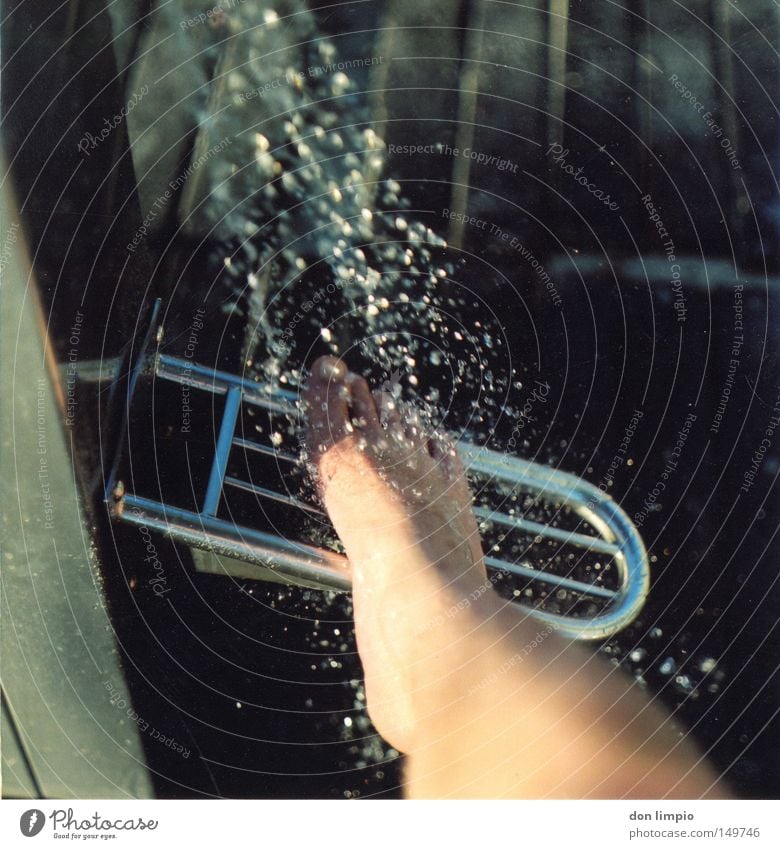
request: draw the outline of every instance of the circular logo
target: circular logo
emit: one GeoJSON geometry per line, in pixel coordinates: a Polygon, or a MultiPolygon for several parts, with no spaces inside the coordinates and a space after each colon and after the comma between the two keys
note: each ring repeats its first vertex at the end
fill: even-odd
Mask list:
{"type": "Polygon", "coordinates": [[[21,815],[20,822],[20,829],[23,835],[30,837],[38,835],[42,829],[45,823],[45,817],[42,811],[38,809],[31,809],[26,811],[21,815]]]}

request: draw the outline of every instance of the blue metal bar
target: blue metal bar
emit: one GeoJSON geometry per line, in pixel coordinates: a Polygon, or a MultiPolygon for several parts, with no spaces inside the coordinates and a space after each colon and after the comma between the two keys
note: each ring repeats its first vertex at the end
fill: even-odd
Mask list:
{"type": "Polygon", "coordinates": [[[316,583],[325,589],[342,591],[351,589],[350,570],[345,556],[321,548],[294,541],[255,529],[237,526],[233,523],[158,502],[140,496],[126,495],[123,500],[122,520],[132,524],[158,531],[176,540],[215,552],[222,556],[235,558],[270,568],[299,579],[316,583]]]}
{"type": "Polygon", "coordinates": [[[496,523],[509,528],[513,528],[524,533],[557,540],[561,542],[611,556],[618,554],[621,550],[620,546],[602,539],[551,526],[495,511],[488,508],[474,507],[474,513],[479,519],[496,523]]]}
{"type": "Polygon", "coordinates": [[[290,495],[277,492],[227,475],[224,480],[224,484],[232,486],[268,499],[276,501],[301,510],[313,513],[320,516],[325,516],[325,513],[316,507],[305,502],[290,495]]]}
{"type": "MultiPolygon", "coordinates": [[[[144,335],[134,362],[132,346],[129,353],[129,372],[118,441],[120,447],[124,444],[129,426],[130,408],[139,378],[146,364],[146,354],[152,339],[157,332],[158,318],[162,304],[161,299],[157,298],[153,304],[149,323],[144,335]]],[[[106,484],[104,498],[106,502],[110,503],[116,483],[119,464],[121,457],[121,450],[116,452],[106,484]]],[[[115,395],[120,385],[117,375],[111,389],[108,404],[109,411],[113,407],[115,395]]],[[[121,363],[125,362],[124,356],[121,363]]]]}
{"type": "Polygon", "coordinates": [[[238,388],[243,392],[245,400],[254,404],[260,404],[287,414],[293,414],[297,411],[296,404],[298,397],[295,392],[277,387],[269,390],[254,382],[230,373],[205,367],[190,360],[163,354],[157,359],[156,374],[159,378],[175,380],[217,394],[225,393],[232,387],[238,388]]]}
{"type": "Polygon", "coordinates": [[[226,469],[241,400],[241,389],[234,386],[228,390],[225,407],[218,437],[214,459],[202,510],[203,514],[211,516],[216,514],[222,490],[224,476],[226,469]]]}
{"type": "Polygon", "coordinates": [[[617,596],[618,592],[589,584],[570,578],[534,569],[492,557],[486,556],[484,560],[486,567],[498,571],[507,571],[515,575],[555,586],[606,599],[612,599],[617,596]]]}
{"type": "Polygon", "coordinates": [[[233,437],[233,444],[246,450],[262,454],[271,457],[276,460],[281,460],[293,464],[298,463],[299,457],[274,447],[255,442],[239,437],[233,437]]]}

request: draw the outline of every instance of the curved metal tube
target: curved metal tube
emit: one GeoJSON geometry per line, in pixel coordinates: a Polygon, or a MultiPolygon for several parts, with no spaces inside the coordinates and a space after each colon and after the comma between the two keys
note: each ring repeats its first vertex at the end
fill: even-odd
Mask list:
{"type": "MultiPolygon", "coordinates": [[[[566,505],[598,531],[604,541],[615,546],[613,554],[621,585],[605,612],[590,619],[574,618],[535,609],[532,614],[569,637],[581,639],[603,639],[626,627],[638,615],[649,590],[650,577],[647,553],[637,530],[627,515],[611,497],[591,484],[569,473],[462,442],[458,442],[458,451],[469,471],[515,486],[522,482],[522,490],[535,493],[566,505]]],[[[568,532],[550,528],[538,533],[549,538],[559,539],[568,532]]],[[[565,541],[582,547],[581,535],[572,532],[565,541]]]]}
{"type": "MultiPolygon", "coordinates": [[[[262,486],[225,475],[227,459],[233,445],[263,453],[275,452],[273,448],[235,436],[235,426],[241,402],[286,415],[297,414],[295,394],[283,389],[266,389],[238,376],[158,353],[154,358],[154,379],[168,380],[227,397],[208,488],[201,512],[194,512],[129,493],[113,497],[115,466],[106,495],[115,518],[154,528],[178,541],[269,569],[294,581],[325,589],[344,591],[351,587],[348,559],[329,550],[221,520],[217,515],[222,489],[226,486],[242,488],[261,498],[271,498],[308,511],[316,509],[290,495],[281,495],[262,486]]],[[[485,557],[487,567],[602,600],[604,611],[590,618],[567,616],[528,606],[530,614],[572,639],[604,639],[630,624],[641,608],[649,590],[649,567],[646,551],[637,530],[623,510],[605,492],[569,473],[461,441],[456,446],[467,470],[493,484],[538,496],[559,507],[565,506],[597,532],[599,536],[563,529],[484,507],[474,508],[478,518],[565,545],[603,554],[614,561],[619,582],[616,590],[493,557],[485,557]]],[[[141,356],[133,373],[140,371],[145,358],[141,356]]],[[[280,460],[296,459],[279,454],[280,460]]]]}

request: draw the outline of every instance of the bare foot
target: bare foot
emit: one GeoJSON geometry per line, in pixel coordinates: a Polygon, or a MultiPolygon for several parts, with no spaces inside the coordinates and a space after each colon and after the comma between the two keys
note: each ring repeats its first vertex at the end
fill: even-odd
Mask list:
{"type": "Polygon", "coordinates": [[[426,431],[413,410],[400,407],[387,393],[372,393],[364,379],[349,372],[343,363],[330,357],[315,362],[307,391],[309,411],[307,446],[318,475],[318,488],[325,507],[351,561],[358,647],[364,664],[369,710],[379,732],[399,749],[408,750],[424,716],[429,714],[431,688],[441,688],[443,652],[469,632],[461,617],[456,629],[450,625],[469,605],[463,601],[485,591],[486,577],[478,529],[464,472],[452,443],[443,435],[426,431]]]}
{"type": "Polygon", "coordinates": [[[413,797],[617,797],[630,794],[636,798],[728,796],[711,768],[669,722],[669,716],[627,677],[581,647],[547,630],[541,638],[538,621],[517,607],[503,602],[487,580],[467,483],[453,446],[443,437],[426,431],[412,411],[397,408],[388,395],[372,394],[364,380],[330,357],[316,362],[307,392],[309,408],[308,447],[317,470],[320,495],[351,561],[357,641],[365,672],[369,712],[380,734],[408,756],[405,791],[413,797]]]}

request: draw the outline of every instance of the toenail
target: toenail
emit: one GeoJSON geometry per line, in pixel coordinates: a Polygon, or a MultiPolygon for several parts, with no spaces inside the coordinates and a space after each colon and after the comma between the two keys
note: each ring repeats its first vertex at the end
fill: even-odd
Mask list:
{"type": "Polygon", "coordinates": [[[328,379],[338,379],[342,378],[346,375],[347,371],[346,367],[343,362],[330,358],[319,361],[318,368],[319,375],[323,378],[328,379]]]}

